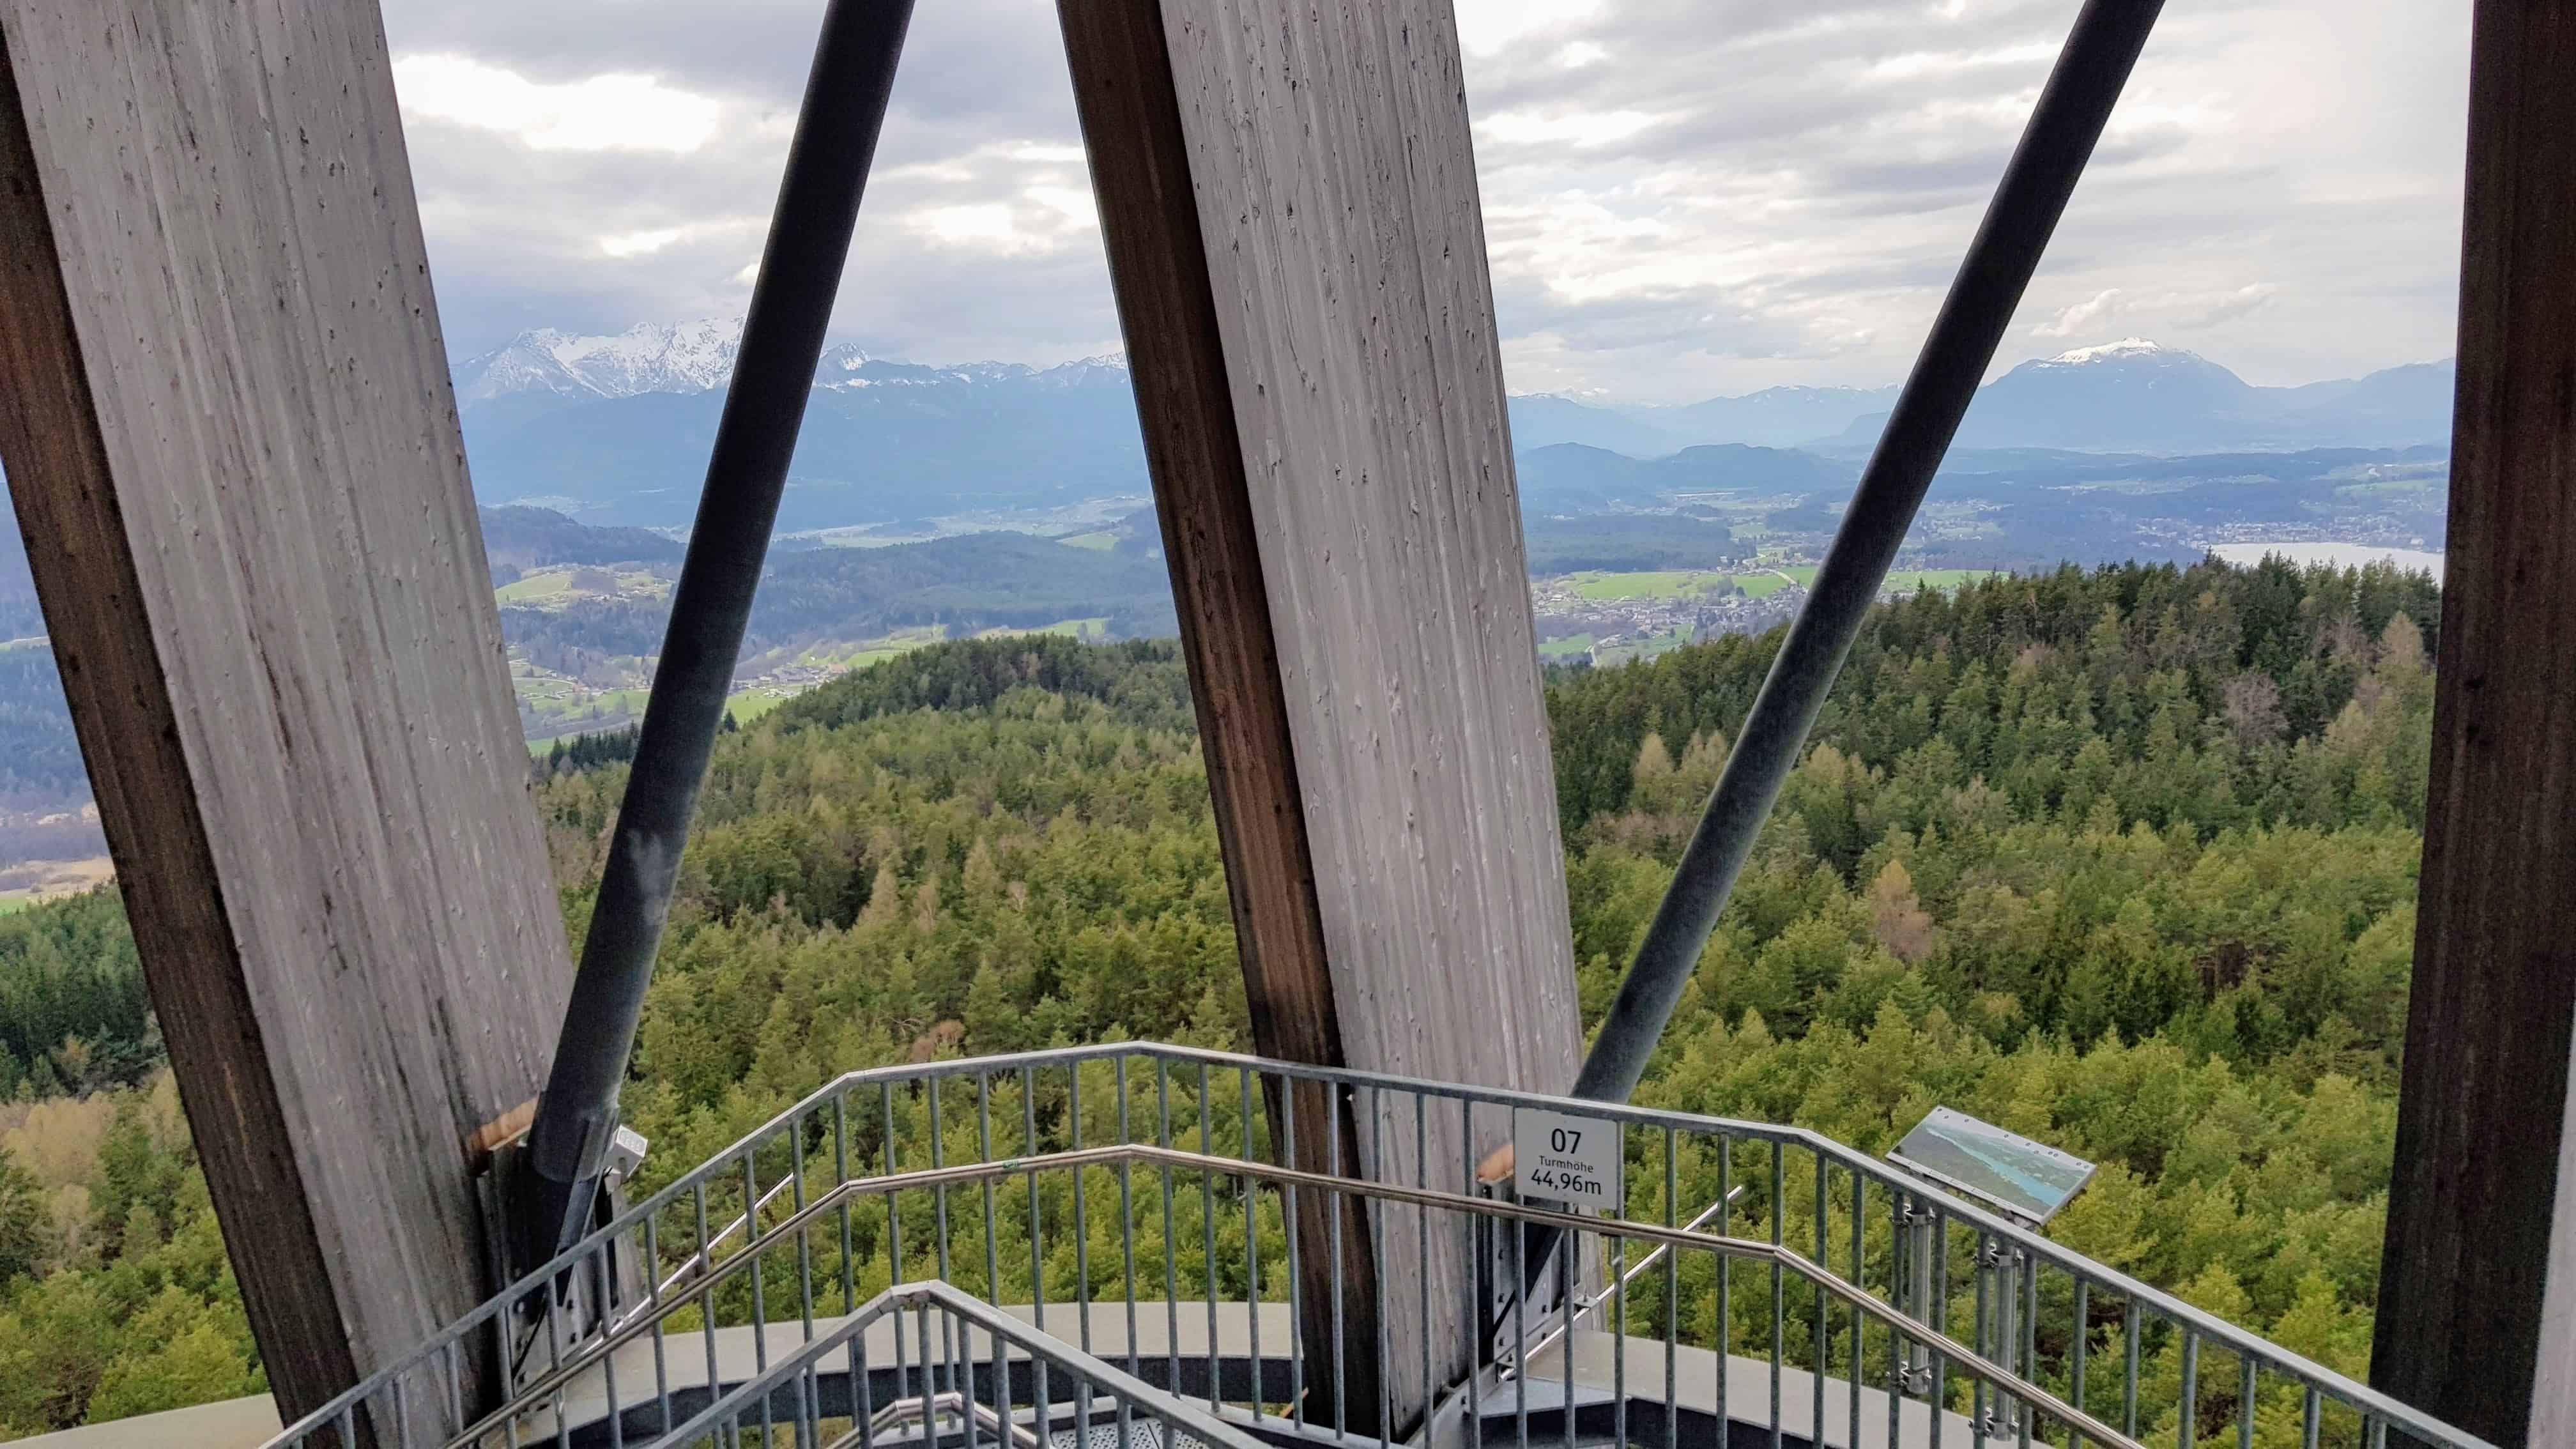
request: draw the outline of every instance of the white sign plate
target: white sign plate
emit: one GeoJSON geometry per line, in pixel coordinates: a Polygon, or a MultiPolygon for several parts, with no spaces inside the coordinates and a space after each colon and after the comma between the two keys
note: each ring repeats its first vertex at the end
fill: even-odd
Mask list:
{"type": "Polygon", "coordinates": [[[1562,1203],[1574,1209],[1617,1213],[1623,1204],[1623,1160],[1621,1128],[1615,1122],[1524,1107],[1515,1110],[1514,1165],[1516,1191],[1521,1200],[1562,1203]]]}

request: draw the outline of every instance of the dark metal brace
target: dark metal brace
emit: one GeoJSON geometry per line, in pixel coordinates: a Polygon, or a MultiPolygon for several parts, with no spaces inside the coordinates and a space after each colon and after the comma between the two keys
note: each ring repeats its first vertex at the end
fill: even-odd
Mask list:
{"type": "Polygon", "coordinates": [[[549,1076],[529,1137],[525,1171],[512,1198],[512,1233],[519,1272],[568,1248],[588,1221],[689,825],[724,710],[911,14],[913,0],[832,0],[825,15],[641,730],[633,766],[549,1076]]]}
{"type": "MultiPolygon", "coordinates": [[[[1641,947],[1587,1056],[1572,1096],[1624,1102],[1641,1078],[1739,875],[1895,557],[2154,24],[2163,0],[2086,0],[1863,474],[1822,565],[1755,702],[1641,947]]],[[[1533,1272],[1547,1255],[1533,1248],[1533,1272]]]]}

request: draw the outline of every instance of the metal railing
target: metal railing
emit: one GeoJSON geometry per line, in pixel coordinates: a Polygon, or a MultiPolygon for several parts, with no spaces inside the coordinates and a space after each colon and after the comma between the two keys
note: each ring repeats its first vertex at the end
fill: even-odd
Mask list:
{"type": "Polygon", "coordinates": [[[2482,1441],[1839,1143],[1796,1128],[1285,1064],[1186,1047],[1113,1045],[849,1073],[648,1196],[547,1265],[272,1441],[274,1447],[353,1443],[362,1422],[383,1445],[685,1444],[720,1404],[757,1405],[793,1444],[995,1444],[1063,1412],[1090,1421],[1090,1390],[1040,1367],[1083,1354],[1218,1424],[1277,1443],[1411,1437],[1442,1443],[1724,1443],[1727,1429],[1782,1445],[2382,1446],[2393,1428],[2426,1445],[2479,1449],[2482,1441]],[[1581,1113],[1618,1132],[1628,1188],[1623,1217],[1587,1217],[1513,1200],[1476,1180],[1476,1165],[1526,1110],[1581,1113]],[[948,1384],[906,1368],[925,1359],[870,1308],[895,1287],[946,1315],[948,1384]],[[1534,1244],[1562,1233],[1553,1302],[1508,1291],[1531,1271],[1534,1244]],[[1297,1160],[1295,1117],[1328,1112],[1326,1161],[1297,1160]],[[931,1406],[909,1420],[877,1422],[882,1408],[912,1398],[931,1406]],[[939,1410],[941,1392],[989,1412],[939,1410]]]}
{"type": "Polygon", "coordinates": [[[1073,1349],[942,1282],[922,1282],[896,1287],[672,1429],[661,1441],[674,1445],[735,1446],[754,1433],[766,1445],[784,1430],[799,1449],[848,1449],[877,1441],[939,1443],[955,1434],[1002,1449],[1045,1449],[1068,1442],[1078,1447],[1106,1427],[1116,1448],[1265,1449],[1258,1439],[1092,1356],[1073,1349]],[[864,1344],[872,1329],[892,1344],[900,1398],[874,1403],[864,1344]],[[1071,1389],[1070,1402],[1059,1406],[1050,1390],[1049,1378],[1071,1389]],[[1013,1392],[1015,1368],[1034,1390],[1013,1392]]]}

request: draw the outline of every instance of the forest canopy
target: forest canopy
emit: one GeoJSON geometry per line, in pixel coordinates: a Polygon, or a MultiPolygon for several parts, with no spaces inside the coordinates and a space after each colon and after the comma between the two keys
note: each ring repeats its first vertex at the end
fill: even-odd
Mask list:
{"type": "MultiPolygon", "coordinates": [[[[2350,1373],[2367,1362],[2413,927],[2438,599],[2430,580],[2387,570],[2297,569],[2278,564],[2120,567],[1993,579],[1877,607],[1638,1094],[1652,1105],[1810,1125],[1873,1154],[1939,1101],[2105,1164],[2052,1234],[2350,1373]]],[[[929,647],[822,687],[719,740],[624,1101],[665,1181],[843,1070],[1122,1037],[1241,1047],[1250,1039],[1224,878],[1182,663],[1169,641],[1096,646],[1040,635],[929,647]]],[[[110,893],[0,920],[0,1043],[15,1104],[0,1129],[0,1425],[25,1433],[256,1386],[259,1372],[110,893]],[[150,1342],[189,1342],[185,1372],[145,1364],[150,1342]]],[[[1778,632],[1684,647],[1643,665],[1554,673],[1548,686],[1579,982],[1588,1023],[1606,1007],[1780,639],[1778,632]]],[[[542,769],[536,795],[571,931],[583,930],[625,775],[624,749],[603,741],[542,769]]]]}

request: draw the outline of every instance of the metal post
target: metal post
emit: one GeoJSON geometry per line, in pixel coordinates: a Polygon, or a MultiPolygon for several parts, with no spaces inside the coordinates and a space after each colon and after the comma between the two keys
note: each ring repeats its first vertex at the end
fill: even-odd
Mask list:
{"type": "Polygon", "coordinates": [[[725,703],[844,264],[912,6],[911,0],[833,0],[826,11],[645,715],[630,779],[548,1080],[532,1129],[513,1229],[523,1271],[576,1240],[588,1217],[686,836],[725,703]]]}
{"type": "MultiPolygon", "coordinates": [[[[1936,1218],[1914,1194],[1908,1194],[1906,1235],[1909,1257],[1910,1317],[1937,1332],[1947,1332],[1947,1325],[1938,1320],[1933,1279],[1936,1237],[1940,1229],[1936,1218]]],[[[1929,1344],[1919,1340],[1911,1347],[1904,1390],[1918,1394],[1928,1394],[1931,1387],[1931,1365],[1929,1344]]]]}
{"type": "Polygon", "coordinates": [[[1759,694],[1659,910],[1584,1064],[1573,1096],[1620,1102],[1632,1093],[1704,948],[1738,874],[1878,591],[2153,25],[2162,0],[2086,0],[1858,486],[1812,588],[1759,694]]]}

